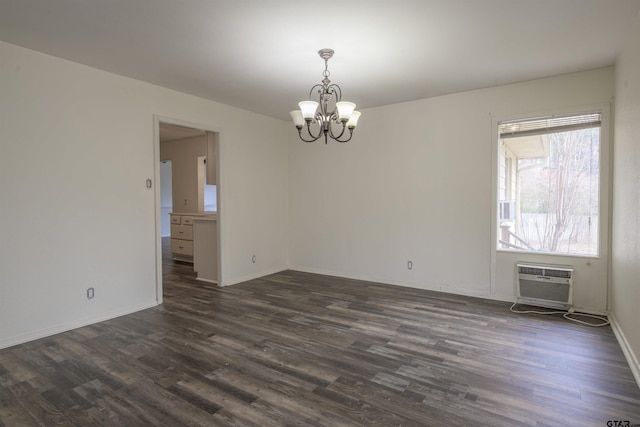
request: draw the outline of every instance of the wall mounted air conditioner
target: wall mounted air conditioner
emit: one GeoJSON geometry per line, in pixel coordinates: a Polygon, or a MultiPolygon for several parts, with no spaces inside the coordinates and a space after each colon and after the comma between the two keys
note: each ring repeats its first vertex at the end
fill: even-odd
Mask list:
{"type": "Polygon", "coordinates": [[[515,202],[511,201],[499,201],[499,219],[502,221],[515,221],[516,212],[515,209],[515,202]]]}
{"type": "Polygon", "coordinates": [[[517,266],[518,302],[531,305],[552,308],[561,308],[566,309],[572,305],[572,298],[574,269],[570,266],[535,264],[531,264],[519,262],[517,266]]]}

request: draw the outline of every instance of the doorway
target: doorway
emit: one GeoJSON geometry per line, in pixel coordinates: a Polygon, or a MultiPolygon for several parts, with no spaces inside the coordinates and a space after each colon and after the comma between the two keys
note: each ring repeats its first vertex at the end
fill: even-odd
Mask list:
{"type": "MultiPolygon", "coordinates": [[[[174,230],[186,231],[193,219],[202,217],[215,218],[214,237],[210,239],[214,246],[210,262],[216,268],[211,279],[201,279],[222,285],[221,255],[220,174],[220,155],[219,132],[207,126],[171,119],[154,117],[155,130],[154,137],[156,196],[155,201],[156,221],[156,297],[158,304],[163,302],[163,274],[180,262],[180,268],[193,268],[194,254],[190,257],[182,254],[177,258],[173,252],[176,240],[172,233],[174,230]],[[176,227],[176,221],[181,219],[189,222],[176,227]]],[[[179,247],[193,250],[195,238],[194,241],[180,241],[179,247]]],[[[179,238],[191,239],[183,235],[179,238]]]]}

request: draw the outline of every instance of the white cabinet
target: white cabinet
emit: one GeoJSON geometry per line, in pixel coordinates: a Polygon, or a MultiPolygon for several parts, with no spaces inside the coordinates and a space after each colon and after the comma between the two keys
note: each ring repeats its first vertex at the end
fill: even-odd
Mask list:
{"type": "Polygon", "coordinates": [[[171,224],[171,237],[176,239],[185,240],[193,240],[193,227],[190,225],[181,225],[171,224]]]}
{"type": "Polygon", "coordinates": [[[197,279],[208,282],[217,283],[217,276],[218,272],[217,265],[218,261],[217,250],[217,221],[215,217],[195,217],[193,223],[194,243],[194,269],[197,274],[197,279]]]}
{"type": "Polygon", "coordinates": [[[215,218],[215,212],[176,213],[174,212],[170,214],[170,236],[171,240],[170,245],[172,256],[174,260],[194,263],[194,231],[193,224],[195,218],[215,218]]]}
{"type": "Polygon", "coordinates": [[[170,233],[171,239],[170,246],[172,255],[174,260],[189,262],[193,262],[193,240],[192,215],[187,215],[174,213],[170,213],[171,223],[171,228],[170,233]]]}

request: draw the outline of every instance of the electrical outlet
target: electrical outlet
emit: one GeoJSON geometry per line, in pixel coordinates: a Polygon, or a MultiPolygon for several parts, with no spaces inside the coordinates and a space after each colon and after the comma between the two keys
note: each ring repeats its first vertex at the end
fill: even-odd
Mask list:
{"type": "Polygon", "coordinates": [[[93,299],[95,295],[95,292],[93,287],[91,287],[86,290],[87,299],[93,299]]]}
{"type": "Polygon", "coordinates": [[[252,258],[252,263],[256,263],[256,255],[253,255],[252,258]]]}
{"type": "Polygon", "coordinates": [[[410,271],[413,267],[413,265],[412,261],[408,261],[407,263],[407,267],[410,271]]]}

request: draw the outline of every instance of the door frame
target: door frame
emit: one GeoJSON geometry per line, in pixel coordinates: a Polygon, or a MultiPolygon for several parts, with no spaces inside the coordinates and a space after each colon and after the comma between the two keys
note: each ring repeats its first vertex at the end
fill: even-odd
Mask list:
{"type": "Polygon", "coordinates": [[[216,178],[216,197],[217,209],[216,218],[217,240],[217,280],[218,286],[224,286],[222,271],[222,260],[224,259],[222,251],[222,213],[224,204],[222,200],[223,191],[221,190],[223,178],[222,167],[223,162],[222,159],[223,151],[221,142],[222,140],[222,132],[220,128],[214,125],[194,122],[153,114],[153,136],[154,174],[155,187],[154,196],[156,267],[156,300],[159,305],[163,302],[162,257],[161,214],[160,175],[160,123],[164,123],[187,127],[210,132],[216,133],[217,135],[215,146],[216,178]]]}

